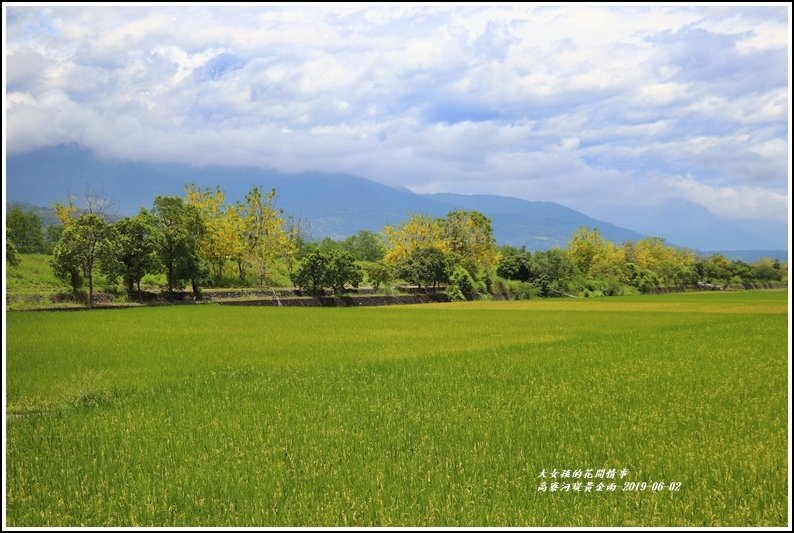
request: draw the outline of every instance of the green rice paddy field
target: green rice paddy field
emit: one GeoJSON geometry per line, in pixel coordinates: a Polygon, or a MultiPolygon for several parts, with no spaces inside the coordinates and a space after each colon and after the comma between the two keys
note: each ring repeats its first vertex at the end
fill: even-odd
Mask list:
{"type": "Polygon", "coordinates": [[[10,312],[7,317],[6,417],[7,517],[8,525],[463,525],[486,526],[615,525],[781,526],[787,524],[787,293],[783,291],[668,295],[587,300],[469,303],[367,308],[251,308],[208,305],[77,312],[10,312]]]}

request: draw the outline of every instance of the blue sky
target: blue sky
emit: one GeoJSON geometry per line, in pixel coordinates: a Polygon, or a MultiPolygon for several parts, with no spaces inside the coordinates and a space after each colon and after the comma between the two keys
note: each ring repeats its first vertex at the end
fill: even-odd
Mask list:
{"type": "Polygon", "coordinates": [[[789,10],[785,7],[417,7],[315,7],[7,7],[6,46],[6,150],[11,154],[66,142],[76,142],[104,156],[138,160],[254,165],[292,172],[315,170],[350,173],[417,192],[491,193],[558,202],[604,218],[621,206],[639,207],[681,198],[696,203],[727,219],[754,221],[786,221],[788,208],[789,10]]]}

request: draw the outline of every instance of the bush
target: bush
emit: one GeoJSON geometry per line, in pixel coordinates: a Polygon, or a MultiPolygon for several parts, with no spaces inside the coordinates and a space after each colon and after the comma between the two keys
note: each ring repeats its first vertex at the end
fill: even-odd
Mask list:
{"type": "Polygon", "coordinates": [[[369,263],[365,266],[365,270],[369,283],[373,285],[374,289],[377,291],[381,285],[387,285],[394,279],[394,275],[390,266],[382,262],[378,262],[374,263],[369,263]]]}
{"type": "Polygon", "coordinates": [[[468,270],[461,266],[456,266],[451,275],[450,276],[450,286],[459,289],[459,291],[465,295],[469,295],[473,293],[475,289],[475,282],[468,270]]]}
{"type": "Polygon", "coordinates": [[[500,277],[496,277],[493,282],[492,286],[494,295],[499,295],[507,299],[521,300],[530,299],[537,296],[538,292],[530,283],[521,281],[504,279],[500,277]]]}

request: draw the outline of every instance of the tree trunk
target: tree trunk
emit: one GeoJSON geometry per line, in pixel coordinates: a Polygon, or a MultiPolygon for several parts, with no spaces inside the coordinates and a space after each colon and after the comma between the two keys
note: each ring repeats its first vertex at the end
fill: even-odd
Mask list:
{"type": "Polygon", "coordinates": [[[173,297],[173,262],[169,260],[167,267],[167,277],[168,291],[170,296],[173,297]]]}
{"type": "Polygon", "coordinates": [[[191,279],[192,288],[194,296],[194,299],[198,300],[202,300],[202,296],[201,289],[197,280],[195,279],[191,279]]]}
{"type": "Polygon", "coordinates": [[[77,298],[78,290],[80,283],[79,272],[73,271],[71,273],[71,283],[73,291],[73,295],[77,298]]]}
{"type": "Polygon", "coordinates": [[[88,272],[89,290],[88,304],[90,308],[91,307],[93,306],[93,285],[92,272],[90,271],[88,272]]]}

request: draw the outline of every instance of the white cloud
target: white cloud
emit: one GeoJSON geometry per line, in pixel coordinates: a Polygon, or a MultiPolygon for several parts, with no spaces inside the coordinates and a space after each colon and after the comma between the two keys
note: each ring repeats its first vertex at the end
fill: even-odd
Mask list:
{"type": "Polygon", "coordinates": [[[7,149],[13,153],[64,142],[77,142],[108,156],[196,163],[240,163],[292,171],[317,170],[350,172],[389,184],[429,191],[491,192],[567,203],[574,207],[643,199],[655,186],[658,195],[679,195],[722,213],[777,213],[788,192],[788,110],[787,59],[790,31],[786,8],[616,7],[542,7],[519,5],[508,7],[326,7],[226,8],[8,7],[7,46],[7,149]]]}
{"type": "Polygon", "coordinates": [[[716,187],[702,183],[691,177],[678,177],[667,180],[668,185],[682,193],[684,198],[704,206],[717,215],[731,219],[773,219],[785,222],[787,215],[788,199],[787,195],[766,190],[759,187],[744,186],[734,187],[716,187]]]}

